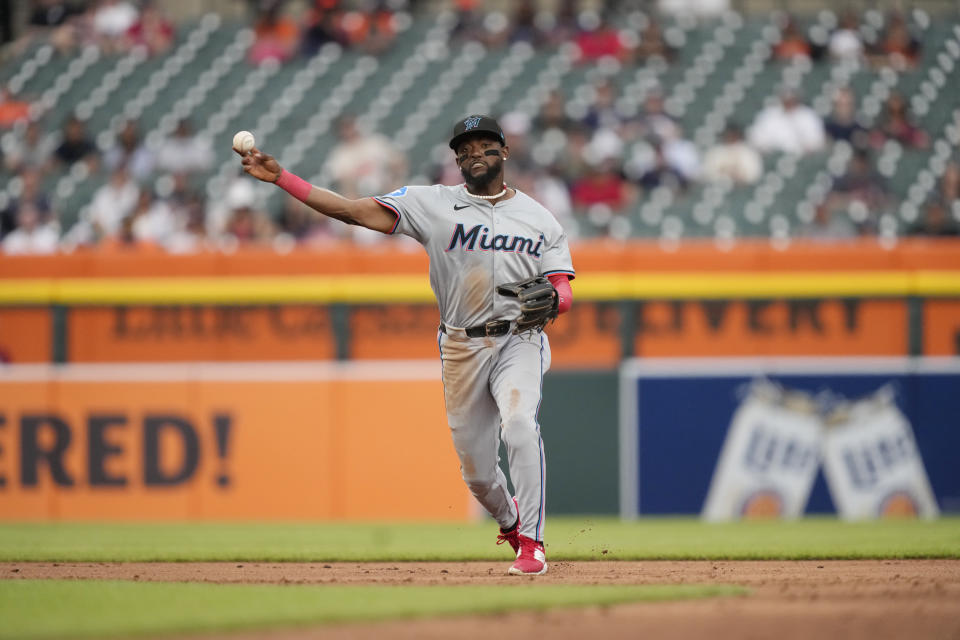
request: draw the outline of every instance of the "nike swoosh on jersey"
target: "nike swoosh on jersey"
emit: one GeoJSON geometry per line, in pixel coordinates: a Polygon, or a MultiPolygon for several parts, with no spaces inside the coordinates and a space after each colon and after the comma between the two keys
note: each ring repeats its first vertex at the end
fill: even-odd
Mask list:
{"type": "Polygon", "coordinates": [[[458,211],[469,207],[471,205],[463,205],[459,206],[457,205],[453,205],[454,210],[458,211]]]}

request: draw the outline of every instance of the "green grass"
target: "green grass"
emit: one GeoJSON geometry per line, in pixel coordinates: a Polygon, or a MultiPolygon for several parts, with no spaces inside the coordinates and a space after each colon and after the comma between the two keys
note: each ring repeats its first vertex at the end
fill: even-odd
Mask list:
{"type": "MultiPolygon", "coordinates": [[[[494,545],[495,527],[491,521],[477,524],[197,523],[104,524],[100,523],[0,523],[0,561],[425,561],[506,560],[503,548],[494,545]]],[[[792,522],[743,522],[724,524],[707,524],[691,518],[646,519],[625,523],[612,518],[557,518],[549,520],[547,530],[548,557],[552,560],[749,559],[943,558],[960,558],[960,518],[953,517],[932,521],[891,521],[848,523],[829,518],[813,518],[792,522]]]]}
{"type": "Polygon", "coordinates": [[[187,583],[141,583],[112,581],[0,580],[0,638],[74,638],[213,631],[447,615],[488,613],[568,607],[737,595],[747,593],[743,588],[722,585],[618,586],[603,585],[585,586],[546,585],[427,587],[219,585],[187,583]]]}

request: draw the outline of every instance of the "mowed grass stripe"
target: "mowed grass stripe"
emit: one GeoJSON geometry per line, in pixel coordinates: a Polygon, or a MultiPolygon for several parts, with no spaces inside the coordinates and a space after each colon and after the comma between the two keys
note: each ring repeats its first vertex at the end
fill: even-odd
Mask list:
{"type": "Polygon", "coordinates": [[[738,595],[748,593],[742,587],[719,585],[573,586],[562,585],[470,586],[317,586],[219,585],[188,583],[145,583],[110,581],[1,580],[0,591],[0,638],[80,638],[216,631],[407,618],[496,613],[514,611],[738,595]]]}
{"type": "MultiPolygon", "coordinates": [[[[70,523],[0,523],[0,561],[235,561],[258,562],[331,561],[510,561],[510,554],[494,544],[496,526],[490,522],[473,524],[215,523],[153,523],[131,524],[70,523]]],[[[812,518],[791,522],[741,522],[711,525],[692,518],[656,518],[624,523],[614,518],[566,518],[550,518],[546,527],[549,560],[756,559],[960,558],[960,517],[947,517],[932,521],[907,520],[849,523],[830,518],[812,518]]]]}

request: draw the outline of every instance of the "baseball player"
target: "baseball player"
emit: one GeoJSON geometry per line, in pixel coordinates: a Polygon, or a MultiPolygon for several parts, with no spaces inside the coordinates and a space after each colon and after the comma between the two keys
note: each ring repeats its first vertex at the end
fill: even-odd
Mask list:
{"type": "Polygon", "coordinates": [[[504,164],[511,154],[499,124],[492,118],[476,114],[456,123],[449,145],[466,183],[456,186],[404,186],[384,196],[352,199],[312,185],[282,168],[274,158],[254,148],[242,156],[243,170],[258,179],[276,184],[323,215],[388,234],[401,233],[420,241],[429,256],[429,277],[442,316],[438,334],[447,417],[464,480],[477,500],[501,526],[497,544],[508,542],[517,556],[509,571],[510,575],[542,575],[548,570],[543,544],[545,513],[545,458],[538,420],[542,380],[551,363],[550,343],[542,330],[546,323],[569,309],[573,299],[569,281],[575,276],[565,233],[552,215],[534,199],[504,183],[504,164]],[[502,438],[517,497],[510,497],[497,452],[502,438]]]}

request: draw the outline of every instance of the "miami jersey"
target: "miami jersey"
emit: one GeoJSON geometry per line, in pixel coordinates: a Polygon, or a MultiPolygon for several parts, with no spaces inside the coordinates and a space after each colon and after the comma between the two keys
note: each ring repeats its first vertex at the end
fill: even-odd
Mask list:
{"type": "Polygon", "coordinates": [[[515,319],[520,313],[518,300],[498,295],[495,290],[497,285],[521,280],[538,275],[565,274],[571,279],[575,277],[566,234],[552,214],[532,198],[519,191],[511,198],[495,203],[471,197],[462,185],[406,186],[374,200],[398,215],[392,233],[402,233],[418,241],[428,253],[430,283],[437,300],[442,321],[453,327],[468,327],[499,319],[515,319]]]}

